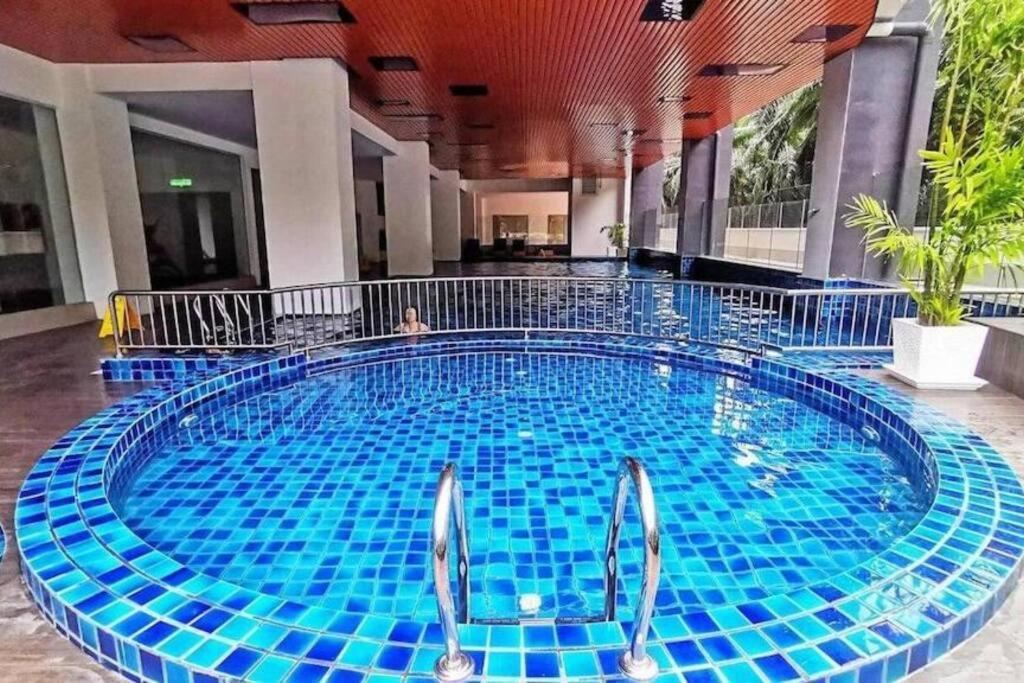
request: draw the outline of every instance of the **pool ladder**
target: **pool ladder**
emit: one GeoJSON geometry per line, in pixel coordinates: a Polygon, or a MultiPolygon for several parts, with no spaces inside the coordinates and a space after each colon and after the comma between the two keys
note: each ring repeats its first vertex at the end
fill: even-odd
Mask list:
{"type": "MultiPolygon", "coordinates": [[[[461,650],[457,624],[469,622],[469,553],[463,490],[454,463],[448,463],[443,469],[439,478],[435,501],[432,530],[432,560],[435,591],[446,652],[435,662],[434,673],[439,680],[451,683],[468,679],[474,672],[473,660],[461,650]],[[450,542],[452,520],[455,524],[458,591],[458,606],[452,592],[450,567],[451,553],[450,542]]],[[[618,571],[618,546],[630,481],[635,491],[643,531],[645,552],[642,583],[628,649],[623,652],[618,661],[620,672],[632,680],[647,681],[656,677],[658,672],[656,661],[645,651],[660,576],[661,550],[657,511],[650,480],[644,467],[635,457],[625,457],[618,468],[613,495],[612,511],[606,540],[604,621],[615,620],[618,571]]]]}

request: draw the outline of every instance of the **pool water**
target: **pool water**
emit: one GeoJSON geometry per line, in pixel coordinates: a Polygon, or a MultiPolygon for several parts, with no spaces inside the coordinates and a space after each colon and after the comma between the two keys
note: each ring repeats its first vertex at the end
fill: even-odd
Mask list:
{"type": "MultiPolygon", "coordinates": [[[[320,375],[211,413],[194,416],[111,496],[117,512],[144,540],[195,570],[272,595],[312,605],[432,622],[437,618],[430,577],[429,532],[437,475],[447,461],[457,462],[465,489],[471,552],[471,616],[476,619],[586,618],[600,615],[603,603],[603,551],[615,472],[623,455],[639,457],[651,473],[663,537],[663,574],[657,598],[657,614],[682,614],[755,599],[821,581],[873,556],[909,530],[925,512],[931,494],[912,487],[898,461],[858,431],[801,404],[755,388],[736,378],[645,360],[551,352],[495,352],[436,356],[379,362],[320,375]]],[[[621,543],[620,608],[632,608],[637,595],[643,558],[638,519],[630,501],[621,543]]]]}

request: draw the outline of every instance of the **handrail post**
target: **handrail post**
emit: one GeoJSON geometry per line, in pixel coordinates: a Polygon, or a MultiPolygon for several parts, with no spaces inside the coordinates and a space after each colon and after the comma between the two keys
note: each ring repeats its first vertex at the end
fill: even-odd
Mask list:
{"type": "Polygon", "coordinates": [[[660,578],[661,552],[657,512],[650,480],[643,465],[635,457],[625,457],[619,467],[613,494],[612,514],[609,525],[606,546],[605,581],[605,620],[612,621],[615,617],[618,571],[618,543],[628,495],[628,487],[631,480],[636,495],[644,537],[644,562],[642,587],[639,596],[628,649],[620,656],[618,663],[621,673],[633,680],[647,681],[656,677],[658,673],[657,663],[646,651],[646,644],[660,578]]]}
{"type": "MultiPolygon", "coordinates": [[[[115,351],[115,357],[120,359],[123,355],[121,347],[121,342],[119,324],[116,307],[116,299],[118,295],[118,291],[112,291],[108,297],[108,302],[107,313],[110,317],[112,335],[114,339],[115,351]]],[[[126,320],[129,316],[126,313],[126,320]]],[[[127,322],[130,324],[130,320],[127,322]]]]}
{"type": "Polygon", "coordinates": [[[435,662],[434,673],[439,680],[451,683],[462,681],[470,677],[474,671],[474,661],[461,650],[457,622],[468,622],[469,604],[469,581],[468,538],[465,521],[463,492],[454,463],[447,463],[439,478],[435,500],[432,530],[432,561],[435,591],[446,652],[435,662]],[[450,579],[450,546],[451,524],[453,517],[456,526],[457,548],[457,569],[460,601],[457,612],[450,579]]]}

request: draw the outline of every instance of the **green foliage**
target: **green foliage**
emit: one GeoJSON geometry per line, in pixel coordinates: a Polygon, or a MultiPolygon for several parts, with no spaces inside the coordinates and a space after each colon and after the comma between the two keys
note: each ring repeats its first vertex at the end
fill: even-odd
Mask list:
{"type": "Polygon", "coordinates": [[[678,198],[680,186],[681,170],[681,154],[677,152],[664,158],[663,202],[663,206],[667,208],[678,206],[678,198]]]}
{"type": "MultiPolygon", "coordinates": [[[[770,201],[787,201],[784,191],[809,185],[817,130],[817,113],[821,94],[820,83],[815,83],[780,98],[738,122],[734,131],[733,150],[733,168],[730,193],[731,202],[736,205],[760,204],[770,201]]],[[[678,205],[681,171],[681,155],[677,153],[665,157],[663,192],[663,204],[667,209],[678,205]]]]}
{"type": "Polygon", "coordinates": [[[934,0],[937,15],[945,22],[945,44],[940,76],[943,96],[937,141],[921,154],[933,185],[929,219],[930,230],[924,241],[914,236],[911,228],[904,227],[884,203],[863,194],[855,199],[846,218],[848,226],[864,230],[869,252],[896,260],[899,275],[919,305],[919,321],[925,325],[956,325],[968,314],[960,296],[966,279],[987,267],[1008,268],[1024,260],[1024,143],[1020,134],[1024,120],[1024,4],[1019,0],[934,0]]]}
{"type": "Polygon", "coordinates": [[[604,226],[599,230],[603,233],[607,233],[610,244],[618,249],[625,249],[626,226],[623,222],[620,222],[604,226]]]}
{"type": "Polygon", "coordinates": [[[809,184],[817,131],[817,115],[821,93],[820,83],[815,83],[778,99],[739,121],[734,131],[733,152],[733,169],[730,193],[731,203],[735,205],[753,205],[786,199],[780,191],[809,184]]]}

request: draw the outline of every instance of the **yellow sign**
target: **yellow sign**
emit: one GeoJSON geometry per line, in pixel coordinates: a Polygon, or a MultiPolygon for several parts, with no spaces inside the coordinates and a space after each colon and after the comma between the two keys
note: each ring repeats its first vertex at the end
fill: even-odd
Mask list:
{"type": "MultiPolygon", "coordinates": [[[[127,329],[140,330],[142,329],[141,319],[139,315],[124,298],[115,298],[116,315],[118,323],[117,328],[120,334],[124,334],[127,329]]],[[[103,338],[115,335],[112,322],[112,311],[108,305],[101,327],[98,337],[103,338]]]]}

